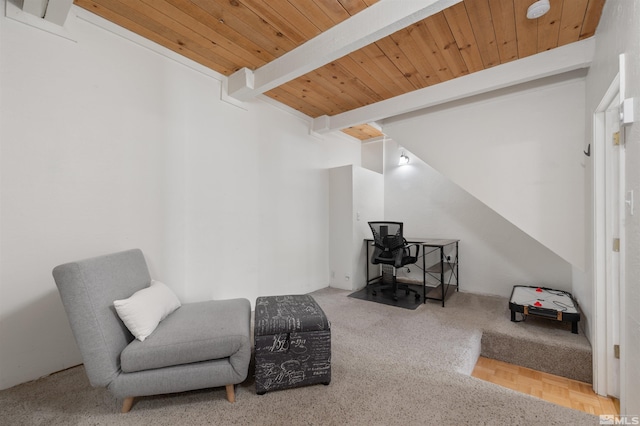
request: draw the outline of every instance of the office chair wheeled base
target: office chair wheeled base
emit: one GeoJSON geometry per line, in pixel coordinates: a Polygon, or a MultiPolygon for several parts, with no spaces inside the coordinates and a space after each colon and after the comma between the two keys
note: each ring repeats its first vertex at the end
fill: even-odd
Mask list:
{"type": "MultiPolygon", "coordinates": [[[[393,293],[392,300],[396,302],[399,301],[398,295],[394,294],[393,293]]],[[[419,300],[421,297],[421,295],[420,294],[416,292],[414,295],[415,300],[419,300]]],[[[410,290],[406,290],[406,293],[404,293],[408,296],[411,292],[410,290]]],[[[377,292],[373,291],[372,294],[373,296],[377,296],[377,292]]]]}
{"type": "MultiPolygon", "coordinates": [[[[397,302],[399,299],[397,295],[397,291],[402,289],[394,282],[391,286],[392,296],[392,300],[397,302]]],[[[407,287],[405,288],[404,288],[406,297],[407,296],[413,292],[416,300],[418,300],[423,296],[417,291],[407,287]]],[[[371,293],[374,296],[378,296],[378,290],[372,288],[371,293]]],[[[380,289],[379,291],[383,293],[384,289],[380,289]]]]}

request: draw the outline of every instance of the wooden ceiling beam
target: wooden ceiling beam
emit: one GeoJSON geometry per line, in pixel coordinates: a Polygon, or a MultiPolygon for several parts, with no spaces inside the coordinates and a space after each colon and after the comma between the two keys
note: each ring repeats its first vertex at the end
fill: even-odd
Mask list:
{"type": "Polygon", "coordinates": [[[69,13],[71,7],[73,3],[73,0],[23,0],[22,9],[25,12],[53,23],[59,26],[63,26],[69,13]]]}
{"type": "Polygon", "coordinates": [[[339,130],[363,123],[381,120],[407,113],[507,87],[579,69],[587,68],[592,62],[595,46],[594,37],[547,51],[520,60],[514,61],[411,92],[373,104],[332,116],[321,116],[313,119],[311,131],[321,134],[339,130]]]}
{"type": "Polygon", "coordinates": [[[44,18],[45,13],[47,8],[47,0],[24,0],[23,3],[22,10],[27,13],[29,13],[40,18],[44,18]]]}
{"type": "Polygon", "coordinates": [[[44,19],[57,25],[62,26],[64,25],[74,0],[49,0],[47,6],[45,14],[44,19]]]}
{"type": "Polygon", "coordinates": [[[420,2],[400,0],[381,0],[346,20],[338,24],[278,58],[254,71],[244,68],[231,75],[228,81],[228,95],[240,101],[245,101],[294,79],[372,43],[397,31],[460,2],[462,0],[424,0],[420,2]]]}

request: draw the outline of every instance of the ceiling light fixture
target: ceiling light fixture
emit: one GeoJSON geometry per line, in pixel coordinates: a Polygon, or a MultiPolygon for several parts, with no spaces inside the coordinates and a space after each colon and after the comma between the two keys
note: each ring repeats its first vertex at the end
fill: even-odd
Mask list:
{"type": "Polygon", "coordinates": [[[542,16],[547,13],[550,9],[550,5],[549,0],[539,0],[529,6],[527,10],[527,15],[526,15],[528,19],[536,19],[542,16]]]}
{"type": "Polygon", "coordinates": [[[410,159],[409,158],[405,153],[404,150],[400,156],[399,163],[397,164],[401,165],[405,165],[409,164],[410,159]]]}

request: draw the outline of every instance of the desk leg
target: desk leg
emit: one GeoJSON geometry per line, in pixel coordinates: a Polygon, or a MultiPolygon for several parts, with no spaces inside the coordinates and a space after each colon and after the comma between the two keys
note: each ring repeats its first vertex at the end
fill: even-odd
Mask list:
{"type": "Polygon", "coordinates": [[[458,242],[456,242],[456,259],[455,257],[456,265],[455,263],[456,269],[456,291],[459,291],[459,251],[458,242]]]}
{"type": "Polygon", "coordinates": [[[423,281],[423,304],[426,304],[426,299],[427,301],[426,294],[426,263],[425,259],[426,255],[425,250],[425,246],[422,246],[423,253],[422,257],[422,261],[423,281]]]}
{"type": "Polygon", "coordinates": [[[365,287],[368,287],[369,285],[369,243],[366,241],[365,240],[366,250],[365,264],[366,274],[366,280],[365,287]]]}

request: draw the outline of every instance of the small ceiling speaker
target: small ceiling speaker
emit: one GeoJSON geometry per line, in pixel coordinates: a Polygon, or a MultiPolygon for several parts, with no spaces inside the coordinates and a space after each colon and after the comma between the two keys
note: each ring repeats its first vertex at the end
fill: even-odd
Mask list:
{"type": "Polygon", "coordinates": [[[530,5],[527,11],[527,15],[526,15],[528,19],[536,19],[542,16],[547,13],[550,9],[550,5],[549,0],[540,0],[530,5]]]}

